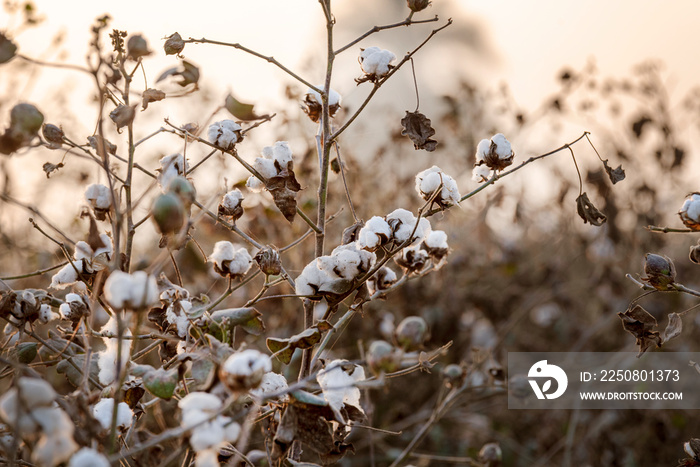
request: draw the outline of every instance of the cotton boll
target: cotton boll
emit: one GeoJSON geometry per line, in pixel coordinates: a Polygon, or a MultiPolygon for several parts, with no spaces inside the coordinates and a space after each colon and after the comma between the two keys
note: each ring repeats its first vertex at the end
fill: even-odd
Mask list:
{"type": "Polygon", "coordinates": [[[696,231],[700,230],[700,193],[693,193],[685,200],[679,212],[679,216],[686,227],[696,231]]]}
{"type": "Polygon", "coordinates": [[[78,271],[83,272],[83,263],[82,259],[77,261],[73,261],[66,265],[55,274],[52,277],[50,288],[59,289],[64,289],[72,285],[78,281],[78,271]]]}
{"type": "Polygon", "coordinates": [[[57,407],[41,407],[36,409],[32,410],[32,416],[40,425],[44,433],[48,435],[59,434],[72,435],[74,431],[74,425],[69,416],[61,409],[57,407]]]}
{"type": "Polygon", "coordinates": [[[216,122],[209,126],[208,131],[208,138],[211,143],[225,150],[233,148],[235,144],[242,140],[241,126],[232,120],[221,120],[223,121],[216,122]]]}
{"type": "Polygon", "coordinates": [[[380,50],[383,50],[376,46],[372,46],[361,50],[360,55],[360,60],[363,60],[373,54],[382,51],[380,50]]]}
{"type": "Polygon", "coordinates": [[[483,140],[477,145],[476,160],[476,166],[484,165],[493,170],[500,171],[512,164],[514,154],[510,143],[503,134],[498,133],[489,140],[483,140]]]}
{"type": "Polygon", "coordinates": [[[220,467],[220,463],[218,459],[218,449],[206,449],[197,452],[195,459],[195,467],[220,467]]]}
{"type": "Polygon", "coordinates": [[[373,251],[385,244],[388,243],[392,236],[392,230],[387,221],[383,218],[378,216],[374,216],[367,221],[358,234],[358,239],[357,243],[358,247],[366,250],[373,251]]]}
{"type": "Polygon", "coordinates": [[[92,184],[87,187],[84,193],[84,197],[93,209],[98,210],[108,210],[111,205],[111,191],[107,186],[100,184],[92,184]]]}
{"type": "Polygon", "coordinates": [[[345,360],[334,360],[327,364],[325,369],[320,371],[317,376],[317,381],[323,392],[323,396],[335,412],[339,412],[346,404],[354,407],[363,412],[360,403],[360,389],[356,387],[356,383],[365,380],[365,376],[363,368],[357,365],[352,364],[345,360]]]}
{"type": "Polygon", "coordinates": [[[394,259],[397,264],[405,269],[407,273],[419,273],[425,266],[429,260],[429,255],[426,251],[421,249],[417,246],[404,248],[394,259]]]}
{"type": "Polygon", "coordinates": [[[214,264],[214,270],[222,276],[238,277],[242,277],[249,269],[252,263],[252,258],[245,248],[235,245],[227,241],[220,241],[215,244],[213,253],[209,256],[209,261],[214,264]]]}
{"type": "Polygon", "coordinates": [[[277,141],[272,148],[273,158],[282,168],[286,168],[293,160],[293,154],[288,142],[284,141],[277,141]]]}
{"type": "Polygon", "coordinates": [[[410,237],[412,242],[421,239],[430,232],[431,228],[429,221],[421,217],[416,228],[416,217],[409,211],[400,208],[387,215],[387,221],[392,228],[393,232],[393,238],[396,243],[401,244],[407,241],[410,237]],[[411,236],[412,231],[413,235],[411,236]]]}
{"type": "Polygon", "coordinates": [[[271,362],[270,357],[254,349],[249,349],[241,352],[234,353],[224,362],[219,371],[219,376],[222,382],[231,390],[235,391],[246,390],[258,387],[262,380],[264,374],[271,371],[271,362]]]}
{"type": "Polygon", "coordinates": [[[456,182],[452,177],[446,174],[438,166],[434,166],[416,175],[416,189],[419,195],[426,201],[430,199],[435,191],[442,185],[442,188],[434,199],[435,203],[444,208],[457,204],[460,200],[460,196],[456,182]]]}
{"type": "Polygon", "coordinates": [[[373,75],[380,78],[386,75],[391,68],[390,64],[397,58],[392,52],[374,47],[370,47],[363,50],[360,55],[360,61],[362,69],[367,75],[373,75]]]}
{"type": "Polygon", "coordinates": [[[189,165],[182,154],[177,153],[161,158],[159,162],[161,167],[155,170],[159,173],[157,177],[158,184],[159,184],[163,193],[166,193],[173,179],[184,174],[186,170],[189,170],[189,165]]]}
{"type": "Polygon", "coordinates": [[[114,307],[118,309],[126,308],[137,309],[145,308],[153,305],[157,303],[159,298],[159,293],[157,283],[155,277],[150,275],[143,271],[137,271],[132,274],[117,270],[112,272],[105,282],[104,289],[105,299],[114,307]]]}
{"type": "Polygon", "coordinates": [[[39,318],[38,318],[41,323],[46,324],[54,320],[59,318],[58,314],[53,312],[48,304],[41,304],[39,311],[39,318]]]}
{"type": "Polygon", "coordinates": [[[431,231],[429,235],[425,238],[424,242],[427,247],[433,249],[441,248],[448,249],[447,239],[447,235],[444,231],[434,230],[436,231],[431,231]]]}
{"type": "Polygon", "coordinates": [[[275,166],[275,161],[271,159],[257,157],[255,160],[253,166],[254,169],[267,179],[274,177],[278,174],[277,170],[275,166]]]}
{"type": "MultiPolygon", "coordinates": [[[[302,108],[312,121],[318,122],[321,116],[322,110],[322,97],[318,92],[311,88],[309,88],[304,99],[302,108]]],[[[336,91],[332,89],[329,89],[328,98],[329,111],[330,117],[334,116],[340,107],[342,99],[340,94],[336,91]]],[[[316,87],[320,89],[324,89],[324,85],[317,85],[316,87]]]]}
{"type": "MultiPolygon", "coordinates": [[[[288,389],[288,384],[286,379],[283,375],[272,372],[266,372],[263,376],[259,387],[250,391],[250,394],[255,397],[261,399],[270,395],[288,389]]],[[[282,398],[286,400],[289,397],[285,394],[282,398]]]]}
{"type": "Polygon", "coordinates": [[[478,165],[473,168],[472,175],[473,180],[480,183],[488,181],[491,175],[492,170],[488,166],[484,165],[478,165]]]}
{"type": "Polygon", "coordinates": [[[505,137],[502,133],[498,133],[491,138],[491,142],[495,145],[495,153],[499,158],[504,159],[509,159],[512,155],[512,151],[511,144],[505,137]]]}
{"type": "Polygon", "coordinates": [[[67,467],[110,467],[110,464],[106,457],[94,449],[84,447],[74,454],[70,459],[67,467]]]}
{"type": "Polygon", "coordinates": [[[317,295],[323,286],[332,280],[325,272],[319,269],[318,262],[314,260],[306,266],[300,275],[295,281],[295,290],[297,295],[310,296],[317,295]]]}
{"type": "Polygon", "coordinates": [[[182,300],[184,301],[179,301],[172,304],[167,308],[165,317],[168,323],[175,326],[179,337],[184,340],[187,337],[190,326],[190,322],[187,316],[186,312],[192,308],[191,302],[182,300]]]}
{"type": "MultiPolygon", "coordinates": [[[[100,424],[104,431],[111,430],[112,419],[114,408],[114,398],[103,398],[94,406],[92,411],[94,417],[100,424]]],[[[133,412],[125,402],[120,402],[117,406],[117,417],[116,424],[118,429],[122,431],[126,430],[131,426],[133,418],[133,412]]]]}
{"type": "Polygon", "coordinates": [[[219,410],[222,406],[221,400],[216,396],[212,394],[203,392],[191,392],[180,400],[178,403],[178,407],[184,412],[182,413],[193,411],[204,411],[212,413],[212,414],[219,410]]]}
{"type": "Polygon", "coordinates": [[[43,435],[36,444],[32,452],[32,459],[37,465],[53,467],[69,460],[74,452],[78,450],[79,446],[70,435],[60,434],[43,435]]]}
{"type": "Polygon", "coordinates": [[[56,394],[52,386],[47,382],[39,378],[21,377],[17,381],[22,404],[29,409],[40,407],[50,406],[56,396],[56,394]]]}
{"type": "MultiPolygon", "coordinates": [[[[98,377],[101,384],[108,385],[115,381],[117,376],[116,371],[118,352],[118,338],[103,337],[103,341],[105,346],[105,350],[97,353],[99,370],[98,377]]],[[[130,357],[131,348],[133,341],[132,339],[122,339],[122,345],[121,364],[122,368],[126,366],[130,357]]],[[[117,323],[113,316],[100,330],[101,334],[118,335],[117,323]]],[[[124,331],[123,335],[127,337],[132,336],[131,332],[128,328],[124,331]]]]}
{"type": "Polygon", "coordinates": [[[265,187],[265,186],[264,182],[260,180],[256,177],[252,175],[247,179],[246,183],[246,187],[251,191],[255,193],[260,193],[265,187]]]}
{"type": "Polygon", "coordinates": [[[483,139],[478,143],[475,157],[477,163],[484,162],[489,153],[490,149],[491,141],[488,139],[483,139]]]}

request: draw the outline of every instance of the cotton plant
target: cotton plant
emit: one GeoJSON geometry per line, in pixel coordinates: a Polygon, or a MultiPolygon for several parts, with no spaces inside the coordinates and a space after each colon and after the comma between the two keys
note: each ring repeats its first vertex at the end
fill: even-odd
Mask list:
{"type": "Polygon", "coordinates": [[[105,298],[110,305],[116,309],[130,309],[135,310],[147,308],[157,303],[159,298],[159,293],[157,283],[155,277],[146,273],[145,271],[137,271],[131,274],[116,270],[112,272],[105,282],[104,287],[104,294],[105,298]]]}
{"type": "Polygon", "coordinates": [[[244,210],[242,204],[244,196],[240,190],[236,188],[226,193],[223,197],[218,207],[218,215],[230,217],[234,221],[242,217],[244,210]]]}
{"type": "Polygon", "coordinates": [[[257,172],[266,179],[262,180],[253,175],[248,178],[246,185],[252,192],[261,192],[265,187],[265,180],[278,176],[283,172],[292,167],[290,165],[293,161],[293,154],[288,142],[284,141],[278,141],[272,146],[267,146],[263,148],[261,156],[255,159],[253,166],[257,172]]]}

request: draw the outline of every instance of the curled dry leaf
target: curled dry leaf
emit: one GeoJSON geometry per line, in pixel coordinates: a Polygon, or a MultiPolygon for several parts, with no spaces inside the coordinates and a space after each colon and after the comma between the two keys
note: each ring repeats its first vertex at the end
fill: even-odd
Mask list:
{"type": "Polygon", "coordinates": [[[670,313],[668,316],[668,322],[662,338],[662,342],[665,343],[674,338],[678,336],[682,333],[682,321],[680,315],[677,313],[670,313]]]}
{"type": "Polygon", "coordinates": [[[279,360],[285,364],[289,364],[296,349],[307,349],[312,347],[320,341],[323,333],[332,328],[332,325],[327,321],[321,320],[316,324],[289,338],[267,338],[266,343],[268,348],[275,356],[279,360]]]}
{"type": "Polygon", "coordinates": [[[415,150],[424,149],[429,152],[435,151],[437,144],[437,140],[429,139],[435,134],[435,130],[431,127],[431,120],[419,112],[407,112],[405,117],[401,121],[403,129],[401,134],[409,137],[414,144],[415,150]]]}
{"type": "Polygon", "coordinates": [[[54,171],[58,171],[60,168],[65,167],[63,163],[54,164],[49,162],[45,162],[47,163],[43,164],[43,169],[46,174],[46,178],[50,178],[50,176],[54,171]]]}
{"type": "Polygon", "coordinates": [[[153,88],[149,88],[143,92],[142,97],[142,111],[147,109],[149,103],[163,100],[166,96],[165,92],[153,88]]]}
{"type": "Polygon", "coordinates": [[[642,355],[648,348],[655,344],[658,348],[662,345],[662,340],[656,328],[658,323],[655,318],[643,308],[635,304],[634,308],[626,310],[624,313],[618,313],[618,316],[621,318],[624,329],[636,338],[636,343],[639,347],[638,357],[642,355]]]}
{"type": "Polygon", "coordinates": [[[589,199],[587,193],[583,192],[576,200],[577,206],[577,211],[580,217],[583,219],[584,223],[591,223],[592,225],[599,226],[606,222],[607,218],[602,212],[595,207],[589,199]]]}
{"type": "Polygon", "coordinates": [[[182,64],[182,68],[178,67],[174,67],[167,70],[160,75],[156,81],[156,82],[160,82],[170,76],[179,76],[183,79],[177,82],[182,88],[190,84],[197,84],[200,77],[199,68],[187,61],[183,60],[182,64]]]}
{"type": "Polygon", "coordinates": [[[608,164],[608,159],[603,160],[604,167],[606,172],[612,183],[612,184],[616,184],[616,183],[625,179],[625,172],[621,165],[614,169],[611,168],[608,164]]]}
{"type": "Polygon", "coordinates": [[[176,32],[167,38],[164,44],[164,50],[166,55],[177,55],[181,53],[185,46],[185,44],[180,34],[176,32]]]}
{"type": "Polygon", "coordinates": [[[6,63],[13,58],[16,54],[17,50],[17,46],[8,38],[4,34],[0,33],[0,64],[6,63]]]}
{"type": "Polygon", "coordinates": [[[240,120],[245,121],[255,120],[267,118],[269,115],[264,115],[260,116],[255,113],[253,104],[246,104],[239,101],[230,94],[225,98],[225,108],[235,117],[240,120]]]}
{"type": "Polygon", "coordinates": [[[278,169],[278,175],[268,179],[266,183],[266,187],[273,197],[275,204],[289,222],[293,221],[296,214],[296,193],[301,190],[301,186],[297,180],[290,163],[283,171],[277,162],[274,162],[278,169]]]}

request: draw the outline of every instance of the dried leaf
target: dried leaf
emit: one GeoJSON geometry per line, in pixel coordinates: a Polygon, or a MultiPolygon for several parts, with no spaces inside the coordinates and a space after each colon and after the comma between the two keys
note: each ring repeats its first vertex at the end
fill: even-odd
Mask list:
{"type": "Polygon", "coordinates": [[[200,77],[199,68],[187,61],[182,61],[182,68],[176,67],[171,68],[162,73],[155,82],[159,82],[170,76],[180,76],[182,79],[176,83],[183,87],[184,87],[190,84],[197,84],[200,77]]]}
{"type": "Polygon", "coordinates": [[[662,341],[658,331],[656,331],[657,323],[656,319],[649,313],[639,305],[635,305],[634,308],[626,310],[624,313],[617,313],[622,320],[623,328],[630,333],[636,338],[636,342],[639,347],[638,357],[642,355],[649,347],[655,344],[659,348],[661,345],[662,341]]]}
{"type": "Polygon", "coordinates": [[[116,124],[118,132],[122,128],[129,125],[133,122],[135,115],[135,109],[136,105],[128,106],[121,104],[110,112],[109,116],[112,121],[116,124]]]}
{"type": "Polygon", "coordinates": [[[296,178],[290,163],[287,168],[278,172],[278,175],[267,180],[266,187],[273,197],[275,204],[289,222],[293,221],[296,214],[296,193],[301,190],[301,186],[296,178]]]}
{"type": "Polygon", "coordinates": [[[87,138],[90,145],[101,157],[105,157],[102,153],[102,146],[104,143],[104,149],[106,149],[109,154],[116,154],[117,150],[117,146],[113,144],[106,139],[103,138],[98,135],[94,135],[87,138]]]}
{"type": "Polygon", "coordinates": [[[47,162],[43,165],[43,169],[46,174],[47,178],[50,178],[50,174],[54,172],[54,171],[58,171],[60,168],[64,167],[64,163],[53,164],[49,162],[47,162]]]}
{"type": "Polygon", "coordinates": [[[225,108],[235,117],[240,120],[245,121],[256,120],[269,117],[267,116],[269,115],[259,116],[254,112],[254,104],[246,104],[239,101],[230,94],[225,98],[225,108]]]}
{"type": "Polygon", "coordinates": [[[584,221],[584,223],[590,223],[596,226],[600,226],[607,221],[606,216],[593,205],[589,199],[587,194],[584,192],[576,199],[577,207],[577,211],[579,215],[584,221]]]}
{"type": "Polygon", "coordinates": [[[275,355],[277,359],[286,364],[289,364],[296,349],[308,349],[312,347],[320,341],[323,333],[332,328],[332,325],[328,321],[321,320],[313,326],[304,330],[300,333],[289,338],[268,338],[266,342],[268,349],[275,355]]]}
{"type": "Polygon", "coordinates": [[[142,93],[142,111],[147,109],[149,103],[163,100],[166,96],[165,92],[153,88],[149,88],[142,93]]]}
{"type": "Polygon", "coordinates": [[[87,242],[90,247],[92,251],[96,251],[101,248],[106,247],[100,235],[95,219],[91,216],[89,216],[90,222],[89,231],[88,233],[87,242]]]}
{"type": "Polygon", "coordinates": [[[680,335],[682,331],[682,321],[680,315],[677,313],[670,313],[668,316],[668,322],[665,330],[663,335],[662,342],[665,343],[670,340],[680,335]]]}
{"type": "Polygon", "coordinates": [[[438,142],[429,138],[436,134],[431,125],[431,120],[419,112],[407,112],[405,117],[400,121],[403,128],[401,134],[409,137],[414,144],[415,150],[424,149],[429,152],[435,151],[438,142]]]}
{"type": "Polygon", "coordinates": [[[125,382],[124,387],[124,396],[123,400],[132,410],[135,409],[138,403],[145,393],[145,391],[141,384],[136,380],[125,382]]]}
{"type": "Polygon", "coordinates": [[[208,332],[214,336],[220,336],[223,330],[231,331],[234,327],[239,326],[251,335],[258,336],[265,331],[265,327],[261,318],[262,314],[254,308],[236,308],[232,309],[224,309],[215,311],[211,315],[208,332]]]}
{"type": "Polygon", "coordinates": [[[607,174],[613,184],[614,184],[625,179],[625,172],[620,164],[617,168],[613,169],[608,165],[608,159],[603,160],[604,167],[607,174]]]}

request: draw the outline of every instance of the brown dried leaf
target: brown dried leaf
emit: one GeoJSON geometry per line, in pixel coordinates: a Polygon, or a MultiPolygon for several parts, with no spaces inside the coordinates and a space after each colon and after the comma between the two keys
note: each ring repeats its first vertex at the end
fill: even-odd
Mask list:
{"type": "Polygon", "coordinates": [[[604,214],[595,207],[589,199],[587,194],[584,192],[576,199],[577,207],[577,211],[580,217],[583,219],[584,223],[591,223],[592,225],[599,226],[606,222],[607,218],[604,214]]]}
{"type": "Polygon", "coordinates": [[[662,342],[665,343],[670,340],[680,335],[682,331],[682,321],[680,315],[677,313],[670,313],[668,316],[668,322],[665,330],[663,335],[662,342]]]}
{"type": "Polygon", "coordinates": [[[197,84],[200,77],[199,68],[187,61],[182,61],[182,68],[176,67],[171,68],[162,73],[155,82],[159,82],[170,76],[180,76],[182,79],[176,83],[183,87],[184,87],[190,84],[197,84]]]}
{"type": "Polygon", "coordinates": [[[607,174],[613,184],[614,184],[625,179],[625,172],[620,164],[617,168],[613,169],[608,165],[608,159],[603,160],[604,167],[607,174]]]}
{"type": "Polygon", "coordinates": [[[295,177],[291,164],[283,170],[279,171],[278,175],[267,180],[266,187],[273,197],[275,204],[289,222],[293,221],[296,214],[296,193],[301,190],[301,186],[295,177]]]}
{"type": "Polygon", "coordinates": [[[142,111],[147,109],[149,103],[163,100],[166,96],[165,92],[153,88],[149,88],[142,93],[142,111]]]}
{"type": "Polygon", "coordinates": [[[104,143],[104,149],[110,154],[116,154],[117,150],[117,146],[106,139],[103,138],[98,135],[94,135],[87,138],[90,145],[101,157],[105,157],[102,153],[102,146],[104,143]]]}
{"type": "Polygon", "coordinates": [[[419,112],[407,112],[405,117],[401,121],[403,128],[401,134],[409,137],[414,144],[415,150],[424,149],[429,152],[435,151],[438,142],[429,138],[436,134],[431,125],[431,120],[419,112]]]}
{"type": "Polygon", "coordinates": [[[639,305],[635,305],[634,308],[626,310],[624,313],[618,313],[618,316],[621,318],[624,329],[636,338],[636,342],[639,347],[638,357],[642,355],[649,347],[655,344],[659,348],[661,345],[662,341],[658,331],[655,330],[657,323],[656,319],[639,305]]]}
{"type": "Polygon", "coordinates": [[[240,120],[245,121],[256,120],[265,118],[269,115],[258,116],[254,111],[254,104],[246,104],[239,101],[230,94],[225,98],[225,108],[235,117],[240,120]]]}
{"type": "Polygon", "coordinates": [[[47,162],[43,165],[43,169],[46,174],[47,178],[50,178],[51,173],[55,172],[53,171],[57,171],[61,168],[65,166],[63,163],[53,164],[49,162],[47,162]]]}
{"type": "Polygon", "coordinates": [[[89,216],[90,222],[89,230],[87,240],[88,245],[89,245],[93,252],[97,250],[106,246],[100,236],[99,230],[96,223],[95,219],[91,216],[89,216]]]}

